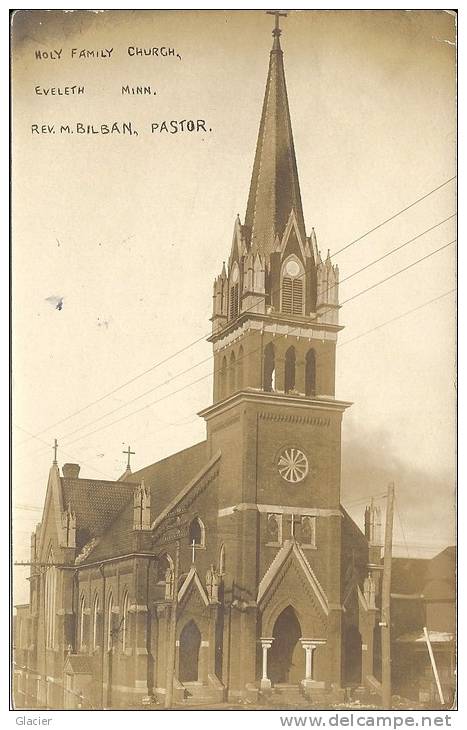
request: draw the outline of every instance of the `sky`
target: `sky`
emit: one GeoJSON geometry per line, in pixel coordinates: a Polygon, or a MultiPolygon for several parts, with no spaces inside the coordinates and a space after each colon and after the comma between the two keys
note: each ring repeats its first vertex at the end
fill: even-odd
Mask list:
{"type": "MultiPolygon", "coordinates": [[[[209,334],[213,280],[229,255],[235,216],[244,217],[268,65],[273,19],[262,11],[18,11],[12,25],[13,91],[12,193],[13,337],[14,539],[17,559],[29,559],[29,534],[40,519],[55,438],[59,441],[58,462],[80,462],[82,477],[116,479],[125,469],[124,451],[130,443],[134,471],[205,438],[204,421],[195,414],[212,400],[209,334]],[[138,135],[32,134],[32,125],[121,124],[130,120],[138,135]],[[205,120],[206,133],[151,133],[151,123],[182,119],[205,120]],[[83,95],[38,95],[34,89],[85,85],[83,95]],[[71,49],[113,49],[110,58],[71,58],[71,49]],[[173,48],[175,55],[129,56],[128,47],[173,48]],[[154,93],[142,97],[121,95],[123,85],[150,85],[154,93]],[[61,59],[37,59],[35,53],[62,49],[61,59]]],[[[456,181],[452,181],[340,253],[336,252],[456,175],[455,22],[449,11],[388,11],[291,11],[281,21],[285,68],[306,227],[315,229],[321,252],[330,252],[340,271],[341,324],[337,354],[336,397],[353,402],[343,421],[342,502],[361,525],[366,499],[383,495],[392,480],[396,491],[395,554],[428,557],[454,541],[456,357],[455,342],[456,245],[456,227],[456,181]],[[432,230],[360,273],[352,274],[433,226],[432,230]],[[426,256],[425,260],[364,293],[360,292],[426,256]]],[[[28,600],[24,569],[16,570],[15,599],[28,600]]]]}

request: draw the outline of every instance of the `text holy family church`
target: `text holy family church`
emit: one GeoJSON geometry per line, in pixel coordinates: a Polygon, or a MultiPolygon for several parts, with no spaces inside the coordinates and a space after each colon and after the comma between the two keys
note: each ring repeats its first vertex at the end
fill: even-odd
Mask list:
{"type": "Polygon", "coordinates": [[[31,539],[30,603],[20,609],[27,641],[16,656],[16,678],[33,707],[131,707],[154,701],[164,703],[168,691],[176,702],[207,703],[257,697],[268,692],[338,699],[347,683],[370,683],[377,664],[380,558],[379,511],[371,505],[366,511],[364,535],[340,504],[342,415],[351,404],[335,398],[335,350],[339,330],[338,268],[319,253],[314,230],[306,234],[288,102],[277,14],[245,220],[236,219],[229,259],[214,283],[212,329],[214,368],[213,404],[201,411],[208,432],[204,441],[133,473],[129,467],[117,482],[80,478],[77,464],[51,465],[42,520],[31,539]]]}

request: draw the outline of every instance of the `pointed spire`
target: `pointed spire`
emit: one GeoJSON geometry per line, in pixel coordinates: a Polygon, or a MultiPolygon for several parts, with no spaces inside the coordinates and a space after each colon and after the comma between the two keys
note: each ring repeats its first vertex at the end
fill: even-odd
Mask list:
{"type": "Polygon", "coordinates": [[[279,37],[278,14],[276,18],[276,25],[273,31],[274,40],[270,56],[269,68],[255,157],[245,220],[245,228],[253,250],[268,254],[274,249],[276,235],[282,237],[291,211],[294,210],[302,240],[306,238],[294,145],[287,94],[282,52],[279,37]]]}

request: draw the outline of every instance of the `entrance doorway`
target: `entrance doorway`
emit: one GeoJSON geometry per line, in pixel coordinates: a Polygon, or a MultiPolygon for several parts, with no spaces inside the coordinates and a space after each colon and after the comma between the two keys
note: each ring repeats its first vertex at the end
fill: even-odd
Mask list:
{"type": "Polygon", "coordinates": [[[361,635],[357,627],[351,624],[345,627],[343,634],[344,638],[342,656],[342,676],[343,682],[347,685],[360,685],[362,680],[362,644],[361,635]]]}
{"type": "Polygon", "coordinates": [[[179,678],[181,682],[194,682],[198,681],[199,654],[201,642],[201,634],[195,622],[191,619],[185,626],[180,634],[179,657],[179,678]]]}
{"type": "Polygon", "coordinates": [[[268,675],[273,684],[298,684],[305,676],[305,653],[299,640],[302,635],[300,624],[292,606],[287,606],[276,619],[273,630],[274,639],[268,657],[268,675]]]}

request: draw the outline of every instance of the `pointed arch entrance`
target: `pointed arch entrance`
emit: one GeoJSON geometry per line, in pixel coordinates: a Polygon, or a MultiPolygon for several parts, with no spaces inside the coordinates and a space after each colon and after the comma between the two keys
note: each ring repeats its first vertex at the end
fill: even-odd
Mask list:
{"type": "Polygon", "coordinates": [[[342,679],[345,685],[357,685],[361,684],[362,678],[362,640],[361,635],[358,629],[355,625],[351,624],[344,627],[343,635],[342,660],[342,679]]]}
{"type": "Polygon", "coordinates": [[[301,627],[295,610],[290,604],[280,613],[275,622],[272,635],[274,639],[269,654],[269,677],[273,684],[298,684],[305,675],[305,653],[299,640],[302,635],[301,627]]]}
{"type": "Polygon", "coordinates": [[[198,681],[199,675],[199,657],[201,641],[201,634],[195,622],[191,619],[185,626],[180,634],[179,647],[179,680],[182,682],[194,682],[198,681]]]}

